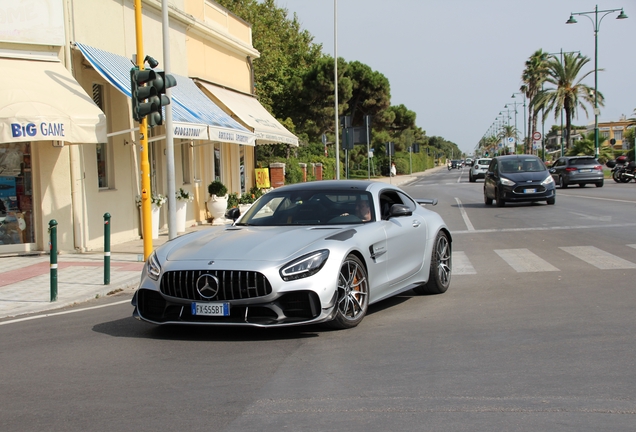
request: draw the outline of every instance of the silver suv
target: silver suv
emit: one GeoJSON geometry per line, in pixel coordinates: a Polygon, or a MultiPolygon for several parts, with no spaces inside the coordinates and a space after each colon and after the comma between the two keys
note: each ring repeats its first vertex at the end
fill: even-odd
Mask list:
{"type": "Polygon", "coordinates": [[[489,165],[492,158],[477,158],[474,162],[469,172],[469,181],[474,182],[478,179],[484,179],[489,165]]]}

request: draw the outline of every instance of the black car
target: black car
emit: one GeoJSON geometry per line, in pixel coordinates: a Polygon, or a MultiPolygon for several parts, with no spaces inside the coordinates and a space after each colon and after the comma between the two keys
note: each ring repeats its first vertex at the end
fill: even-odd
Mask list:
{"type": "Polygon", "coordinates": [[[494,199],[497,206],[501,207],[507,202],[526,202],[545,201],[550,205],[555,204],[556,199],[555,186],[552,176],[541,159],[532,155],[509,155],[505,156],[499,156],[492,159],[485,177],[484,190],[484,201],[486,205],[491,205],[494,199]]]}
{"type": "Polygon", "coordinates": [[[602,187],[604,183],[603,167],[593,156],[565,156],[558,159],[549,170],[554,180],[561,188],[565,188],[572,184],[578,184],[580,188],[588,184],[594,184],[598,187],[602,187]]]}

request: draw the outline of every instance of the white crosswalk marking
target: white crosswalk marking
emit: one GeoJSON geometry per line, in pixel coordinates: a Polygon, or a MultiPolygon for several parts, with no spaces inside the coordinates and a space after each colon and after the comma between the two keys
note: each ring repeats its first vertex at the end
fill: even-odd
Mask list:
{"type": "Polygon", "coordinates": [[[504,249],[494,251],[515,270],[518,272],[534,272],[559,271],[559,269],[555,267],[548,262],[538,256],[527,249],[504,249]]]}
{"type": "Polygon", "coordinates": [[[471,275],[477,273],[472,265],[464,251],[453,251],[452,254],[452,272],[453,276],[460,275],[471,275]]]}
{"type": "Polygon", "coordinates": [[[559,247],[564,251],[596,267],[600,269],[631,269],[636,268],[636,264],[592,246],[575,246],[573,247],[559,247]]]}
{"type": "Polygon", "coordinates": [[[636,249],[636,244],[629,244],[626,246],[636,249]]]}

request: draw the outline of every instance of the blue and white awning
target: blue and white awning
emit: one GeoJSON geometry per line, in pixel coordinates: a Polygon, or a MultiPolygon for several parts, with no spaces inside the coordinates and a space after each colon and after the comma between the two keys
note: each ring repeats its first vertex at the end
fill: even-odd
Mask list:
{"type": "MultiPolygon", "coordinates": [[[[177,79],[177,86],[171,88],[174,137],[178,138],[198,140],[207,140],[255,146],[255,134],[250,131],[227,114],[205,95],[191,79],[177,74],[171,74],[177,79]]],[[[126,96],[131,97],[130,69],[135,66],[130,59],[80,43],[74,43],[84,56],[100,75],[126,96]]]]}

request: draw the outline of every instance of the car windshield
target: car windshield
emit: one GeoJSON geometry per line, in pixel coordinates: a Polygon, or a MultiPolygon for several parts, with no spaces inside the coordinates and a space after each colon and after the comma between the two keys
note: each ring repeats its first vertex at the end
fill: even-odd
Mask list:
{"type": "Polygon", "coordinates": [[[500,163],[500,171],[503,173],[532,172],[540,172],[546,170],[545,166],[540,159],[532,157],[530,158],[519,157],[508,160],[502,160],[500,163]]]}
{"type": "Polygon", "coordinates": [[[273,191],[266,194],[256,201],[239,221],[236,225],[265,226],[310,225],[332,225],[357,224],[374,221],[375,215],[371,194],[363,191],[350,191],[300,190],[295,189],[286,191],[273,191]]]}

